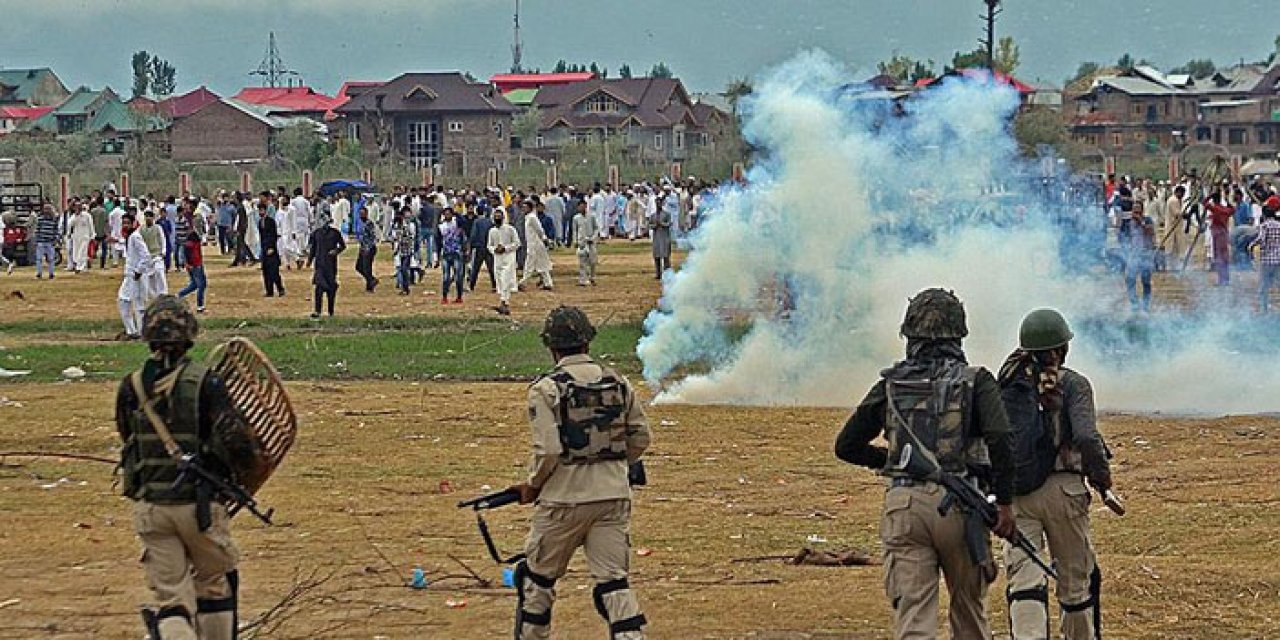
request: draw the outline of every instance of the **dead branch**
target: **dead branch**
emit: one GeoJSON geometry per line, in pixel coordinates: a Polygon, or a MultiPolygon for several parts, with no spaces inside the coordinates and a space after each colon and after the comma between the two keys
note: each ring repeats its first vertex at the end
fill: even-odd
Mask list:
{"type": "Polygon", "coordinates": [[[448,559],[449,558],[459,565],[479,584],[485,587],[490,587],[492,584],[490,580],[484,578],[462,560],[451,554],[447,554],[448,559]]]}
{"type": "Polygon", "coordinates": [[[11,457],[56,458],[60,458],[87,461],[98,462],[115,465],[119,463],[119,460],[86,454],[51,452],[9,451],[0,452],[0,458],[11,457]]]}

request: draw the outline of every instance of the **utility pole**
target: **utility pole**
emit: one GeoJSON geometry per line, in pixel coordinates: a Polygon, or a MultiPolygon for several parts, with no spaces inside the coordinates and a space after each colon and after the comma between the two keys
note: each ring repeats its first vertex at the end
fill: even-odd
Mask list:
{"type": "Polygon", "coordinates": [[[511,69],[511,73],[519,73],[523,72],[522,63],[522,46],[520,26],[520,0],[515,0],[514,29],[512,52],[512,57],[513,63],[511,69]]]}
{"type": "Polygon", "coordinates": [[[276,44],[274,32],[269,32],[269,42],[266,54],[258,68],[248,73],[252,76],[259,76],[263,78],[263,86],[274,88],[278,87],[289,78],[288,84],[292,85],[292,78],[300,78],[300,74],[296,71],[287,68],[282,59],[276,44]]]}
{"type": "Polygon", "coordinates": [[[995,49],[996,45],[995,34],[995,25],[997,17],[1003,11],[1001,7],[1001,0],[983,0],[987,7],[986,15],[982,17],[986,26],[986,39],[979,42],[986,47],[987,68],[994,74],[995,68],[995,49]]]}

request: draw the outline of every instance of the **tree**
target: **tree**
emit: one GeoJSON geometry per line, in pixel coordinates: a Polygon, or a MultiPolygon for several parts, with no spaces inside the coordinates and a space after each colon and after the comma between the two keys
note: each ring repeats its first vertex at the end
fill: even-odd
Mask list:
{"type": "Polygon", "coordinates": [[[150,80],[150,54],[145,51],[137,51],[132,56],[131,62],[133,79],[132,88],[132,96],[135,98],[144,97],[149,93],[151,81],[150,80]]]}
{"type": "Polygon", "coordinates": [[[1012,37],[1007,36],[1000,39],[995,52],[994,61],[995,70],[1006,75],[1013,75],[1020,63],[1020,49],[1012,37]]]}
{"type": "Polygon", "coordinates": [[[880,74],[889,76],[899,83],[915,82],[921,79],[936,77],[933,68],[934,64],[933,60],[928,60],[927,63],[902,55],[895,54],[891,59],[877,63],[877,69],[880,74]]]}
{"type": "Polygon", "coordinates": [[[152,56],[150,62],[150,81],[152,92],[156,97],[161,98],[172,95],[176,89],[176,69],[167,61],[156,56],[152,56]]]}
{"type": "Polygon", "coordinates": [[[537,136],[541,121],[541,116],[539,108],[535,105],[530,105],[524,112],[517,115],[513,118],[512,129],[512,133],[521,141],[523,148],[529,148],[537,136]]]}
{"type": "Polygon", "coordinates": [[[289,126],[280,131],[276,139],[277,154],[303,168],[313,168],[328,155],[328,147],[323,136],[318,132],[315,124],[311,122],[300,122],[289,126]]]}
{"type": "Polygon", "coordinates": [[[649,77],[656,78],[673,78],[673,71],[667,66],[665,62],[659,62],[653,66],[649,73],[649,77]]]}
{"type": "Polygon", "coordinates": [[[601,76],[600,68],[596,62],[592,61],[590,64],[589,69],[590,73],[596,76],[601,76]]]}
{"type": "Polygon", "coordinates": [[[1099,71],[1100,65],[1094,62],[1089,62],[1087,61],[1080,64],[1072,77],[1067,80],[1066,84],[1069,85],[1089,76],[1091,76],[1099,71]]]}
{"type": "Polygon", "coordinates": [[[734,112],[736,113],[738,105],[741,99],[753,93],[754,89],[749,80],[745,78],[739,78],[731,81],[725,88],[724,95],[728,100],[734,112]]]}
{"type": "Polygon", "coordinates": [[[1043,108],[1030,110],[1017,115],[1014,122],[1014,135],[1020,150],[1025,156],[1039,156],[1044,149],[1051,149],[1060,157],[1068,157],[1072,155],[1071,142],[1065,122],[1059,112],[1043,108]]]}
{"type": "Polygon", "coordinates": [[[949,70],[956,70],[974,68],[986,68],[987,55],[986,50],[980,47],[966,53],[955,52],[949,70]]]}
{"type": "Polygon", "coordinates": [[[1116,66],[1125,71],[1130,71],[1135,68],[1136,64],[1131,54],[1125,52],[1117,61],[1116,66]]]}
{"type": "Polygon", "coordinates": [[[619,77],[624,79],[628,79],[632,78],[632,71],[629,64],[622,64],[618,71],[619,77]]]}
{"type": "Polygon", "coordinates": [[[568,71],[568,67],[567,62],[563,59],[559,59],[556,64],[551,73],[565,73],[568,71]]]}
{"type": "Polygon", "coordinates": [[[1194,78],[1204,78],[1213,75],[1217,70],[1216,66],[1211,59],[1192,59],[1182,66],[1172,69],[1169,73],[1178,74],[1187,74],[1194,78]]]}

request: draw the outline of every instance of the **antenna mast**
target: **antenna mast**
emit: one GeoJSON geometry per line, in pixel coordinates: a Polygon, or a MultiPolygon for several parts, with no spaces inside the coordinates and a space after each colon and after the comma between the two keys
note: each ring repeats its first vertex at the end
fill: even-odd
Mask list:
{"type": "Polygon", "coordinates": [[[522,64],[522,45],[520,27],[520,0],[515,0],[514,31],[512,50],[512,59],[513,61],[511,71],[513,73],[519,73],[523,71],[522,64]]]}
{"type": "Polygon", "coordinates": [[[274,88],[280,87],[287,79],[291,87],[293,78],[300,78],[300,74],[296,71],[287,68],[281,57],[277,47],[274,32],[270,32],[268,48],[265,57],[256,70],[249,72],[250,76],[261,76],[263,80],[263,86],[274,88]]]}

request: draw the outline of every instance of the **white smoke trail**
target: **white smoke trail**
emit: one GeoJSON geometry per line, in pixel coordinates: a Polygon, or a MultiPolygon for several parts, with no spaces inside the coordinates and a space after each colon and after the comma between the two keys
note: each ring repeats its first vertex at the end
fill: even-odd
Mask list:
{"type": "Polygon", "coordinates": [[[859,100],[842,88],[852,76],[821,52],[801,54],[761,79],[745,107],[744,134],[762,152],[746,187],[724,193],[691,241],[692,251],[681,270],[667,279],[660,308],[650,314],[638,351],[650,383],[668,382],[658,401],[724,404],[847,406],[857,401],[882,369],[901,356],[902,342],[897,333],[908,296],[932,285],[952,289],[966,302],[971,337],[964,343],[972,362],[996,368],[1015,344],[1018,324],[1023,314],[1042,305],[1061,309],[1077,326],[1070,363],[1094,379],[1103,408],[1173,412],[1267,411],[1275,408],[1264,390],[1280,380],[1273,365],[1263,374],[1257,358],[1230,355],[1222,349],[1236,322],[1202,321],[1138,330],[1158,344],[1147,350],[1118,339],[1107,323],[1084,324],[1077,319],[1113,317],[1120,290],[1115,277],[1071,276],[1059,263],[1059,232],[1034,194],[991,194],[992,185],[1011,184],[1010,176],[1023,168],[1007,126],[1019,100],[1014,90],[959,79],[908,103],[909,117],[894,117],[887,102],[859,100]],[[789,291],[793,310],[780,315],[773,300],[779,290],[789,291]],[[1245,381],[1240,371],[1251,364],[1261,369],[1245,381]],[[974,209],[1003,211],[993,216],[972,215],[974,209]]]}

